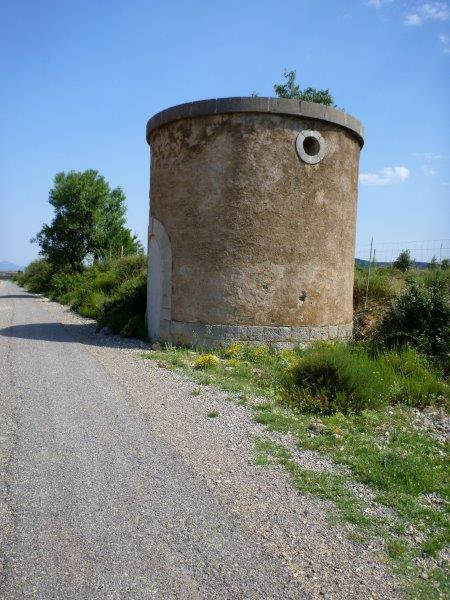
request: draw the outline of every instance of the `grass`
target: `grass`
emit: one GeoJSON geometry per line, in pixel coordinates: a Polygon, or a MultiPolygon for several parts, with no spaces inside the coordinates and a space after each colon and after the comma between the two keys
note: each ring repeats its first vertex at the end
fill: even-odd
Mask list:
{"type": "MultiPolygon", "coordinates": [[[[206,353],[201,349],[167,347],[161,350],[142,353],[142,358],[155,360],[162,366],[187,374],[201,386],[213,385],[228,392],[233,401],[251,407],[255,419],[269,430],[291,435],[300,449],[316,451],[344,469],[328,472],[317,472],[299,466],[286,448],[269,440],[255,438],[255,463],[267,467],[279,465],[288,470],[298,491],[332,502],[334,509],[330,519],[345,524],[352,539],[362,542],[375,538],[382,547],[382,558],[409,583],[410,598],[432,599],[448,597],[448,584],[440,554],[449,545],[450,515],[448,446],[421,428],[415,408],[436,405],[448,410],[449,388],[442,375],[449,372],[447,346],[449,337],[448,318],[449,271],[410,271],[404,274],[394,268],[372,268],[366,307],[367,269],[355,269],[354,291],[356,342],[349,345],[318,343],[309,348],[277,352],[236,342],[221,350],[206,353]],[[355,485],[366,486],[367,496],[355,494],[355,485]]],[[[120,335],[145,337],[146,262],[144,257],[127,257],[92,266],[79,273],[54,273],[47,261],[34,261],[18,279],[30,291],[44,294],[68,305],[83,315],[97,319],[100,326],[107,325],[120,335]]],[[[219,417],[218,411],[212,410],[205,415],[212,419],[219,417]]],[[[196,387],[190,394],[199,396],[201,389],[196,387]]]]}
{"type": "MultiPolygon", "coordinates": [[[[368,300],[371,302],[381,301],[385,302],[394,298],[402,288],[404,279],[403,275],[393,269],[385,267],[381,268],[371,269],[369,284],[369,291],[368,300]]],[[[368,268],[356,267],[354,277],[354,285],[353,298],[355,307],[359,308],[365,303],[367,288],[367,278],[368,268]]]]}
{"type": "Polygon", "coordinates": [[[207,413],[207,417],[212,419],[220,416],[220,413],[216,410],[212,410],[207,413]]]}
{"type": "MultiPolygon", "coordinates": [[[[409,597],[425,600],[448,597],[449,588],[445,576],[445,565],[426,561],[427,556],[435,557],[441,549],[448,545],[449,513],[425,505],[423,499],[423,494],[431,489],[439,489],[443,479],[443,470],[431,459],[434,476],[438,470],[436,482],[432,484],[432,476],[425,475],[423,461],[410,477],[397,480],[398,468],[386,464],[386,476],[380,477],[379,470],[371,466],[374,456],[369,439],[371,429],[359,427],[359,436],[331,435],[307,437],[306,416],[298,422],[294,417],[284,415],[282,419],[273,414],[268,420],[268,407],[263,409],[264,416],[256,419],[271,426],[274,430],[297,432],[300,448],[318,450],[338,463],[349,466],[349,474],[317,472],[300,467],[292,458],[290,452],[281,445],[259,438],[255,439],[255,463],[262,466],[281,465],[291,474],[294,484],[300,492],[333,502],[335,510],[330,516],[331,523],[340,522],[351,526],[349,534],[352,539],[360,543],[378,539],[382,549],[380,559],[388,563],[396,574],[403,578],[409,597]],[[393,511],[391,518],[382,513],[378,514],[372,510],[373,500],[355,495],[350,485],[355,480],[365,484],[377,503],[393,511]],[[359,442],[355,450],[351,449],[355,438],[359,442]],[[370,450],[361,452],[361,446],[367,446],[370,450]],[[410,488],[413,481],[413,494],[410,488]]],[[[425,447],[430,444],[430,437],[423,435],[425,447]]],[[[409,456],[417,456],[416,450],[412,449],[409,456]]]]}
{"type": "MultiPolygon", "coordinates": [[[[202,385],[213,385],[230,393],[240,394],[242,398],[263,395],[274,397],[278,392],[280,376],[280,369],[286,368],[289,363],[282,357],[274,353],[268,353],[268,357],[257,364],[249,349],[242,349],[242,356],[228,355],[224,353],[215,356],[216,360],[204,367],[198,368],[199,358],[202,364],[204,356],[209,356],[186,347],[178,347],[168,346],[160,351],[153,351],[140,354],[144,358],[155,360],[184,372],[189,372],[190,377],[202,385]]],[[[211,359],[207,359],[208,364],[211,359]]]]}
{"type": "Polygon", "coordinates": [[[407,344],[416,348],[426,355],[432,356],[446,364],[450,345],[450,327],[449,280],[439,271],[433,271],[427,278],[421,281],[416,278],[407,278],[404,290],[388,309],[380,324],[376,336],[381,339],[386,347],[394,347],[407,344]]]}
{"type": "Polygon", "coordinates": [[[449,470],[448,447],[421,428],[415,408],[430,404],[447,405],[448,387],[426,359],[411,348],[371,354],[362,343],[347,346],[319,343],[310,349],[276,352],[235,343],[227,348],[207,353],[216,357],[205,370],[195,368],[198,358],[204,356],[201,350],[171,347],[142,354],[143,358],[155,360],[168,365],[201,383],[207,383],[232,393],[233,401],[251,407],[255,421],[265,425],[268,430],[292,435],[300,449],[316,451],[349,470],[342,473],[317,472],[300,467],[285,447],[263,439],[255,439],[255,463],[262,466],[280,465],[288,471],[298,491],[333,502],[335,508],[332,517],[350,526],[349,535],[360,541],[379,539],[385,561],[408,583],[411,598],[443,598],[448,590],[438,553],[449,543],[449,470]],[[348,393],[366,394],[360,387],[378,391],[377,402],[352,403],[351,410],[326,410],[313,404],[307,405],[300,399],[323,398],[325,388],[331,397],[348,385],[348,393]],[[342,381],[326,375],[327,369],[318,370],[324,375],[319,386],[312,376],[314,369],[331,363],[337,365],[342,381]],[[351,482],[366,486],[373,497],[371,501],[361,499],[352,490],[351,482]],[[373,503],[393,513],[394,517],[374,516],[371,511],[373,503]],[[441,499],[440,505],[427,503],[429,496],[441,499]],[[340,367],[344,354],[349,361],[340,367]]]}
{"type": "Polygon", "coordinates": [[[449,390],[429,361],[412,348],[407,348],[373,353],[360,344],[346,345],[338,343],[319,343],[305,351],[298,353],[298,360],[287,370],[284,384],[285,395],[296,407],[307,411],[323,413],[348,412],[359,412],[367,408],[375,408],[399,402],[415,406],[444,403],[448,400],[449,390]]]}
{"type": "Polygon", "coordinates": [[[400,403],[421,407],[434,404],[448,404],[449,388],[429,361],[412,348],[385,351],[374,354],[362,344],[346,345],[335,343],[318,343],[310,348],[279,352],[270,351],[266,348],[234,344],[222,350],[207,354],[184,347],[171,347],[143,354],[143,358],[150,358],[168,366],[186,372],[201,385],[214,385],[228,392],[251,397],[260,396],[290,405],[293,409],[325,414],[353,412],[400,403]]]}
{"type": "MultiPolygon", "coordinates": [[[[399,296],[405,288],[405,284],[408,279],[412,277],[419,282],[426,284],[438,278],[444,285],[448,286],[450,279],[450,269],[442,270],[410,269],[404,273],[390,266],[375,267],[371,268],[367,298],[369,306],[381,302],[385,304],[399,296]]],[[[353,298],[355,310],[358,311],[364,306],[366,298],[368,269],[365,267],[355,267],[354,278],[353,298]]]]}
{"type": "Polygon", "coordinates": [[[436,536],[440,538],[448,524],[448,518],[442,510],[427,505],[423,500],[426,495],[435,494],[446,503],[450,502],[450,491],[448,485],[449,460],[446,446],[414,425],[414,414],[409,407],[401,406],[379,410],[368,410],[358,415],[346,415],[338,414],[321,417],[325,427],[323,434],[310,436],[309,426],[314,418],[310,415],[294,414],[275,405],[264,405],[254,408],[256,421],[264,424],[271,430],[292,434],[301,448],[315,450],[332,459],[334,463],[345,465],[350,469],[353,479],[369,486],[376,492],[377,501],[396,510],[401,517],[416,522],[429,539],[433,538],[435,549],[439,549],[436,536]]]}
{"type": "Polygon", "coordinates": [[[258,438],[254,439],[257,462],[264,464],[269,465],[280,464],[284,466],[292,476],[297,489],[303,493],[313,495],[325,500],[331,500],[335,505],[339,516],[339,520],[360,526],[367,527],[372,524],[372,520],[364,514],[365,503],[361,500],[350,490],[346,484],[349,480],[345,475],[322,472],[317,472],[301,467],[292,459],[291,454],[285,447],[280,444],[258,438]]]}

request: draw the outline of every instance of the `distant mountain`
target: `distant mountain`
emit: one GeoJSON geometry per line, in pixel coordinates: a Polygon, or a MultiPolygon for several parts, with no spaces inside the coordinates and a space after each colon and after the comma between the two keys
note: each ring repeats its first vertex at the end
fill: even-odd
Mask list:
{"type": "MultiPolygon", "coordinates": [[[[356,258],[355,257],[355,262],[356,266],[364,267],[368,267],[370,261],[362,259],[356,258]]],[[[425,262],[415,261],[413,263],[414,268],[420,269],[424,269],[428,268],[429,263],[425,262]]],[[[377,261],[376,264],[377,267],[384,266],[391,266],[393,262],[385,262],[377,261]]]]}
{"type": "Polygon", "coordinates": [[[17,271],[22,270],[25,268],[24,267],[10,262],[8,261],[0,261],[0,271],[17,271]]]}

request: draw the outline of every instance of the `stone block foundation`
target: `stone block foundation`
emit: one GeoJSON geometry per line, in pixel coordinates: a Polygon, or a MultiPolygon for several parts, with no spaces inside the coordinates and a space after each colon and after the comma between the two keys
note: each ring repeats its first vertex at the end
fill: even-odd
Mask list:
{"type": "Polygon", "coordinates": [[[171,321],[169,340],[176,344],[182,344],[210,348],[224,347],[236,341],[251,344],[263,344],[276,349],[283,349],[309,345],[312,341],[323,340],[347,340],[352,337],[353,323],[338,325],[333,325],[302,327],[251,326],[210,325],[206,324],[189,322],[171,321]]]}

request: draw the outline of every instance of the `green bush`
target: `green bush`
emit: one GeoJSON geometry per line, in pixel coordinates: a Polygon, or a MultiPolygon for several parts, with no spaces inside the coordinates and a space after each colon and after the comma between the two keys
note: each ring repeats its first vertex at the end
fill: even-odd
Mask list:
{"type": "Polygon", "coordinates": [[[70,305],[72,309],[78,312],[85,317],[97,319],[100,327],[107,325],[116,333],[129,337],[136,336],[145,337],[146,287],[146,258],[142,256],[129,256],[118,259],[106,261],[86,268],[81,275],[61,276],[59,289],[62,293],[57,299],[70,305]]]}
{"type": "Polygon", "coordinates": [[[29,291],[33,293],[38,293],[45,294],[51,289],[51,280],[53,273],[50,263],[44,259],[38,259],[31,262],[25,269],[16,279],[19,285],[26,288],[29,291]]]}
{"type": "Polygon", "coordinates": [[[304,411],[328,414],[339,412],[344,413],[355,413],[393,403],[401,403],[421,407],[435,403],[448,402],[448,387],[432,369],[425,358],[412,348],[407,348],[399,352],[393,350],[374,355],[370,355],[364,346],[357,344],[348,346],[338,343],[319,343],[300,353],[298,362],[286,370],[284,382],[285,395],[289,402],[304,411]]]}
{"type": "Polygon", "coordinates": [[[303,100],[309,102],[313,102],[329,106],[334,104],[333,96],[332,96],[327,88],[322,90],[311,87],[301,90],[299,84],[296,83],[296,70],[289,71],[285,69],[284,76],[286,83],[282,84],[276,84],[273,86],[277,97],[303,100]]]}
{"type": "Polygon", "coordinates": [[[59,290],[53,288],[52,293],[54,299],[67,304],[74,310],[87,317],[93,318],[97,318],[101,303],[99,294],[104,297],[103,293],[96,283],[97,269],[95,266],[84,270],[82,273],[71,276],[64,276],[57,278],[57,283],[60,283],[59,290]],[[60,295],[57,291],[61,291],[60,295]]]}
{"type": "Polygon", "coordinates": [[[116,275],[112,269],[107,269],[107,264],[104,267],[96,270],[95,275],[92,282],[96,288],[102,291],[107,295],[113,294],[116,289],[123,281],[118,281],[116,275]]]}
{"type": "Polygon", "coordinates": [[[68,305],[83,316],[98,320],[100,328],[107,325],[116,333],[128,337],[137,336],[146,339],[145,315],[146,311],[146,295],[147,267],[146,256],[136,255],[97,263],[78,272],[54,271],[48,262],[42,259],[33,262],[17,279],[18,283],[32,292],[44,294],[52,299],[68,305]]]}
{"type": "Polygon", "coordinates": [[[421,281],[413,278],[406,279],[406,287],[404,291],[392,304],[380,325],[377,336],[379,340],[389,347],[410,345],[415,347],[425,354],[433,356],[443,356],[448,352],[450,345],[450,310],[445,288],[446,278],[438,271],[434,272],[428,271],[428,276],[421,281]]]}
{"type": "Polygon", "coordinates": [[[118,259],[106,262],[106,266],[113,275],[116,282],[119,285],[126,280],[140,276],[147,271],[147,257],[144,255],[130,255],[118,259]]]}
{"type": "Polygon", "coordinates": [[[375,408],[386,401],[385,389],[391,385],[391,371],[386,374],[378,371],[375,363],[365,351],[357,351],[342,344],[319,343],[304,351],[298,362],[286,371],[286,378],[285,385],[288,396],[297,406],[303,410],[328,414],[336,412],[358,412],[367,408],[375,408]]]}
{"type": "Polygon", "coordinates": [[[127,337],[139,337],[142,339],[147,339],[147,332],[145,320],[146,310],[147,286],[147,274],[142,272],[139,276],[125,282],[117,289],[112,297],[103,303],[98,320],[98,328],[106,326],[110,327],[114,332],[127,337]]]}
{"type": "Polygon", "coordinates": [[[62,298],[76,288],[77,284],[82,280],[83,274],[81,273],[77,273],[57,272],[52,275],[50,282],[49,296],[55,300],[61,301],[62,298]]]}
{"type": "Polygon", "coordinates": [[[410,251],[406,249],[401,251],[398,257],[393,263],[393,267],[400,270],[400,271],[405,272],[413,267],[413,262],[411,258],[410,251]]]}
{"type": "Polygon", "coordinates": [[[447,297],[449,297],[450,287],[450,270],[424,270],[416,272],[416,278],[420,281],[426,286],[434,285],[438,286],[447,297]]]}
{"type": "Polygon", "coordinates": [[[433,256],[430,262],[428,263],[427,268],[430,270],[437,269],[439,268],[439,264],[437,260],[436,256],[433,256]]]}
{"type": "Polygon", "coordinates": [[[107,296],[101,291],[93,290],[89,290],[89,293],[86,293],[83,299],[79,302],[73,305],[73,307],[78,313],[87,318],[98,319],[102,312],[103,306],[107,299],[107,296]]]}

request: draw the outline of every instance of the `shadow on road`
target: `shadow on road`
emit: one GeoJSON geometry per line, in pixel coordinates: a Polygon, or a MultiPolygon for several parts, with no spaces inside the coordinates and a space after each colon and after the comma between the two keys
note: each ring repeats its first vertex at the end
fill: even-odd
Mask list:
{"type": "Polygon", "coordinates": [[[25,298],[34,299],[38,298],[38,296],[30,294],[12,294],[8,295],[0,295],[0,299],[7,299],[5,298],[12,299],[18,299],[25,298]]]}
{"type": "Polygon", "coordinates": [[[145,343],[133,338],[127,339],[112,334],[106,335],[103,333],[95,333],[95,325],[81,324],[62,324],[58,322],[34,323],[19,325],[15,325],[0,329],[0,336],[20,339],[37,340],[57,342],[73,342],[86,344],[94,346],[108,347],[112,347],[141,350],[148,346],[145,343]]]}

